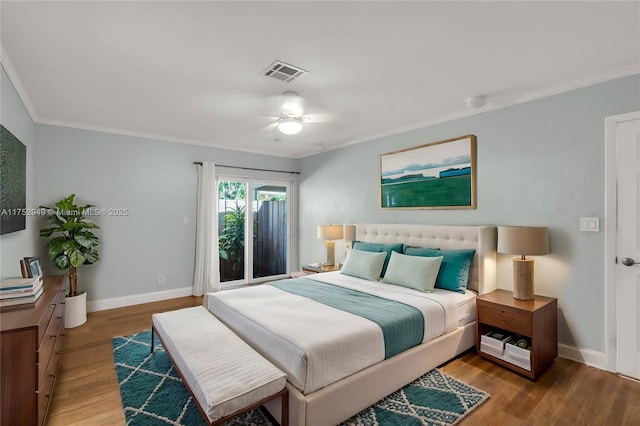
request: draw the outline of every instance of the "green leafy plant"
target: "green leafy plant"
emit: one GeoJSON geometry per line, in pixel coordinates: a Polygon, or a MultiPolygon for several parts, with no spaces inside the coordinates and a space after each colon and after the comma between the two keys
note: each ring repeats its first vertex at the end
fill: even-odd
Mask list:
{"type": "Polygon", "coordinates": [[[219,238],[219,254],[221,258],[232,262],[232,268],[233,278],[240,278],[238,277],[244,262],[244,247],[245,241],[244,236],[245,206],[237,205],[229,209],[225,212],[224,221],[225,226],[219,238]]]}
{"type": "Polygon", "coordinates": [[[70,287],[69,296],[78,296],[77,279],[77,272],[76,268],[84,264],[93,264],[99,260],[99,255],[96,246],[100,243],[99,239],[91,230],[100,229],[98,225],[89,220],[85,215],[94,205],[77,206],[74,202],[75,193],[57,202],[54,207],[40,206],[41,209],[47,209],[51,226],[40,230],[40,237],[55,237],[48,241],[48,254],[50,259],[59,270],[68,270],[70,287]]]}
{"type": "Polygon", "coordinates": [[[246,184],[242,182],[228,181],[221,181],[219,184],[219,198],[227,200],[242,200],[246,198],[246,184]]]}

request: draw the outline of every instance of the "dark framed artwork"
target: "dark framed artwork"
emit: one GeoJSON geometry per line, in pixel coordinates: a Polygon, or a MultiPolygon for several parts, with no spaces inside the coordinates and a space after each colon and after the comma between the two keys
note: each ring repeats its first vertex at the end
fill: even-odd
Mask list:
{"type": "Polygon", "coordinates": [[[0,125],[0,235],[11,233],[25,229],[26,223],[25,219],[26,199],[26,146],[21,142],[8,130],[4,126],[0,125]]]}
{"type": "Polygon", "coordinates": [[[388,208],[401,209],[476,209],[476,135],[467,135],[460,137],[427,144],[412,148],[381,155],[379,167],[380,173],[380,207],[384,209],[388,208]]]}

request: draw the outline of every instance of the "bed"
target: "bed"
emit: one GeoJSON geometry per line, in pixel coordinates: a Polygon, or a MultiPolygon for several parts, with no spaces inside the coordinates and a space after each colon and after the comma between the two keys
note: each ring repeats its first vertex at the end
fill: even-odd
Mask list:
{"type": "MultiPolygon", "coordinates": [[[[468,290],[458,293],[437,289],[428,294],[388,284],[372,283],[337,272],[321,274],[311,277],[207,295],[207,307],[211,312],[276,366],[288,374],[289,418],[293,425],[331,425],[339,423],[436,367],[475,345],[475,295],[489,292],[496,288],[496,228],[491,226],[450,226],[371,224],[356,224],[356,240],[369,243],[386,244],[401,243],[406,246],[438,248],[444,250],[475,249],[475,255],[470,269],[468,290]],[[397,303],[420,312],[423,323],[412,335],[412,343],[392,348],[387,336],[397,332],[384,333],[370,320],[336,308],[330,304],[346,300],[343,293],[336,294],[328,307],[309,299],[315,297],[316,288],[337,288],[341,292],[372,293],[372,298],[382,298],[388,303],[397,303]]],[[[277,417],[279,405],[266,407],[277,417]]],[[[366,306],[370,301],[358,298],[359,302],[349,304],[366,306]]]]}

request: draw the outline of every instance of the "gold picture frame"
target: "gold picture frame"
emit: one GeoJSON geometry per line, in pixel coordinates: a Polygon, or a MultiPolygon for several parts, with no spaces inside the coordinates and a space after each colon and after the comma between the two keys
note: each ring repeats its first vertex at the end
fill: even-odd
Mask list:
{"type": "Polygon", "coordinates": [[[476,136],[471,134],[380,155],[379,166],[380,177],[379,206],[384,209],[476,209],[476,136]]]}

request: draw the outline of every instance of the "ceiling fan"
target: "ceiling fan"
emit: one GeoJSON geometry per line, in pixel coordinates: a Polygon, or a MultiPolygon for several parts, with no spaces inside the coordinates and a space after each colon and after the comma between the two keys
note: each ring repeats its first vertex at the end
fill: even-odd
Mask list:
{"type": "Polygon", "coordinates": [[[294,92],[283,92],[280,96],[280,115],[277,122],[277,127],[280,132],[287,135],[293,135],[298,133],[302,130],[304,118],[304,99],[294,92]]]}
{"type": "Polygon", "coordinates": [[[287,91],[282,93],[278,98],[280,114],[271,118],[277,121],[275,124],[280,133],[287,135],[294,135],[301,132],[305,123],[317,123],[333,121],[332,117],[328,114],[305,114],[305,100],[296,92],[287,91]]]}

